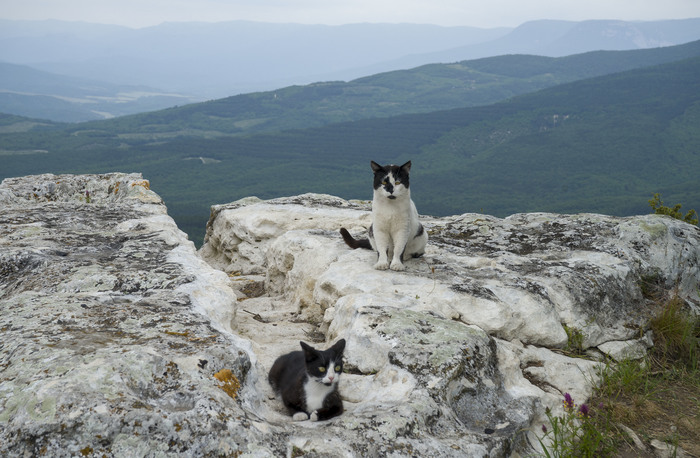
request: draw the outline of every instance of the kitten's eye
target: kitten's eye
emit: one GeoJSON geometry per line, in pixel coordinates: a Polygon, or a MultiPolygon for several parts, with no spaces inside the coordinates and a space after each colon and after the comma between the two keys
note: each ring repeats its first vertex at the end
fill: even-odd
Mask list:
{"type": "Polygon", "coordinates": [[[319,367],[319,372],[324,373],[325,373],[326,369],[325,367],[319,367]]]}
{"type": "Polygon", "coordinates": [[[381,183],[384,185],[388,184],[388,182],[389,181],[385,180],[381,183]]]}
{"type": "Polygon", "coordinates": [[[398,180],[396,181],[395,182],[396,185],[400,184],[400,181],[398,180]]]}
{"type": "Polygon", "coordinates": [[[340,373],[341,371],[341,365],[340,367],[339,365],[335,367],[335,371],[336,373],[340,373]]]}

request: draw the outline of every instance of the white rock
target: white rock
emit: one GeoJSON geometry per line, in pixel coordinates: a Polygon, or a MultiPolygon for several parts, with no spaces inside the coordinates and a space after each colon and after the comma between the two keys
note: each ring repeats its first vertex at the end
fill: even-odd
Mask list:
{"type": "MultiPolygon", "coordinates": [[[[431,419],[439,412],[445,429],[455,429],[454,417],[471,445],[483,448],[487,437],[509,437],[509,446],[498,440],[487,446],[489,453],[512,453],[538,444],[534,436],[545,420],[544,407],[561,412],[564,392],[572,395],[577,403],[586,402],[599,375],[600,363],[566,356],[552,351],[568,344],[564,325],[581,334],[583,348],[606,348],[612,341],[630,341],[648,319],[641,279],[661,288],[682,285],[678,291],[692,308],[700,302],[698,295],[700,230],[679,221],[654,215],[626,218],[591,215],[522,214],[503,219],[474,214],[422,219],[431,238],[424,258],[408,261],[405,273],[373,270],[376,254],[366,250],[349,250],[336,232],[342,226],[359,235],[369,224],[369,207],[331,197],[309,195],[263,202],[249,200],[215,208],[201,254],[224,270],[266,274],[266,291],[278,301],[287,302],[298,318],[319,325],[329,343],[341,337],[347,339],[346,365],[358,374],[345,377],[341,385],[351,413],[341,419],[344,425],[365,425],[365,414],[378,406],[399,409],[395,415],[415,426],[419,412],[431,419]],[[242,250],[240,240],[256,240],[242,250]],[[469,358],[476,358],[480,363],[470,367],[469,358]],[[508,416],[493,416],[493,412],[509,412],[508,416]],[[527,430],[527,438],[515,432],[527,430]],[[390,376],[403,370],[403,377],[390,376]]],[[[443,454],[451,440],[447,434],[431,433],[430,440],[443,454]]]]}
{"type": "Polygon", "coordinates": [[[137,173],[87,176],[38,176],[5,180],[0,187],[0,330],[0,454],[74,456],[88,453],[112,455],[204,455],[285,456],[297,448],[330,456],[515,456],[535,453],[546,406],[558,413],[564,392],[581,404],[590,396],[601,363],[560,354],[568,339],[563,326],[580,331],[584,349],[628,347],[646,323],[648,304],[641,287],[664,290],[674,286],[692,309],[698,306],[700,230],[677,220],[654,216],[615,218],[598,215],[525,214],[502,219],[473,214],[423,219],[431,238],[425,257],[407,262],[406,272],[374,271],[375,253],[347,248],[336,231],[342,226],[359,235],[370,223],[369,204],[310,194],[268,201],[252,198],[213,208],[201,257],[168,215],[160,199],[137,173]],[[345,372],[339,381],[346,413],[327,422],[292,422],[266,383],[266,373],[277,355],[299,349],[300,339],[323,349],[341,337],[346,339],[345,372]],[[240,384],[229,397],[213,374],[229,368],[240,384]]]}
{"type": "Polygon", "coordinates": [[[253,406],[260,403],[250,343],[228,332],[236,299],[225,274],[210,267],[199,258],[192,245],[167,214],[161,200],[139,174],[112,174],[91,176],[45,175],[4,180],[0,187],[3,198],[0,214],[0,395],[0,456],[79,456],[91,454],[113,456],[145,456],[178,453],[195,456],[243,451],[242,443],[258,443],[263,456],[272,456],[287,449],[284,439],[259,441],[259,431],[227,419],[246,416],[242,406],[253,406]],[[229,369],[240,384],[237,402],[220,389],[214,374],[223,369],[229,369]]]}
{"type": "Polygon", "coordinates": [[[661,441],[657,439],[652,439],[650,443],[651,446],[654,450],[656,456],[660,458],[685,458],[689,456],[683,449],[677,446],[661,441]]]}
{"type": "Polygon", "coordinates": [[[624,341],[611,341],[598,345],[598,349],[605,354],[617,361],[628,360],[637,360],[645,357],[648,349],[652,346],[651,339],[648,335],[643,338],[639,339],[624,341]]]}

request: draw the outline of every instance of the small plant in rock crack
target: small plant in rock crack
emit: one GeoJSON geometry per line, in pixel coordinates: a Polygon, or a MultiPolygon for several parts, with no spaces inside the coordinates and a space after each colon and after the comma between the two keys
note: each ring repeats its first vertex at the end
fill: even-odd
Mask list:
{"type": "Polygon", "coordinates": [[[544,455],[548,458],[559,457],[597,457],[606,455],[605,444],[605,436],[601,429],[602,419],[598,416],[605,416],[602,406],[597,412],[592,411],[587,404],[576,405],[570,394],[566,393],[563,400],[564,414],[558,417],[554,416],[549,408],[546,413],[550,426],[542,425],[543,435],[538,440],[543,449],[544,455]]]}
{"type": "Polygon", "coordinates": [[[584,342],[584,336],[581,330],[575,327],[570,327],[564,324],[564,328],[567,335],[567,343],[566,350],[576,355],[582,355],[586,352],[583,346],[584,342]]]}

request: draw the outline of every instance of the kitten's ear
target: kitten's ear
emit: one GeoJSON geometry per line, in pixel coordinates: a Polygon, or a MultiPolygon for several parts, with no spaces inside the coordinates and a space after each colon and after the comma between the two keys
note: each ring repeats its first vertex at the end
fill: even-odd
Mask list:
{"type": "Polygon", "coordinates": [[[410,170],[411,166],[411,162],[409,159],[409,161],[402,165],[401,168],[402,169],[403,169],[408,173],[410,170]]]}
{"type": "Polygon", "coordinates": [[[375,162],[373,161],[371,161],[371,167],[374,173],[376,173],[383,169],[383,167],[375,162]]]}
{"type": "Polygon", "coordinates": [[[331,347],[331,351],[332,349],[336,354],[340,355],[343,353],[346,343],[345,339],[341,339],[331,347]]]}
{"type": "Polygon", "coordinates": [[[308,361],[312,360],[316,355],[317,351],[314,348],[302,341],[300,341],[300,344],[303,350],[305,355],[305,359],[308,361]]]}

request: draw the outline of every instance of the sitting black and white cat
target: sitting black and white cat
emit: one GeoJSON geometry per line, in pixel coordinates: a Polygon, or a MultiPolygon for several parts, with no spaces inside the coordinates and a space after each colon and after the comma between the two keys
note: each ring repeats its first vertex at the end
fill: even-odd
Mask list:
{"type": "Polygon", "coordinates": [[[277,358],[269,372],[268,381],[293,416],[293,420],[298,421],[310,419],[312,421],[325,420],[341,414],[343,410],[343,405],[338,389],[338,383],[343,367],[342,357],[345,346],[345,340],[341,339],[330,348],[323,351],[315,349],[304,342],[300,342],[303,351],[295,351],[277,358]]]}
{"type": "Polygon", "coordinates": [[[347,245],[354,249],[359,248],[373,249],[378,252],[379,257],[374,267],[380,270],[390,269],[400,271],[406,269],[402,261],[421,256],[424,254],[428,236],[419,220],[415,205],[411,199],[409,184],[410,161],[400,166],[393,165],[381,166],[372,160],[371,165],[374,175],[374,191],[372,205],[372,224],[368,231],[368,239],[354,239],[344,227],[340,231],[347,245]]]}

